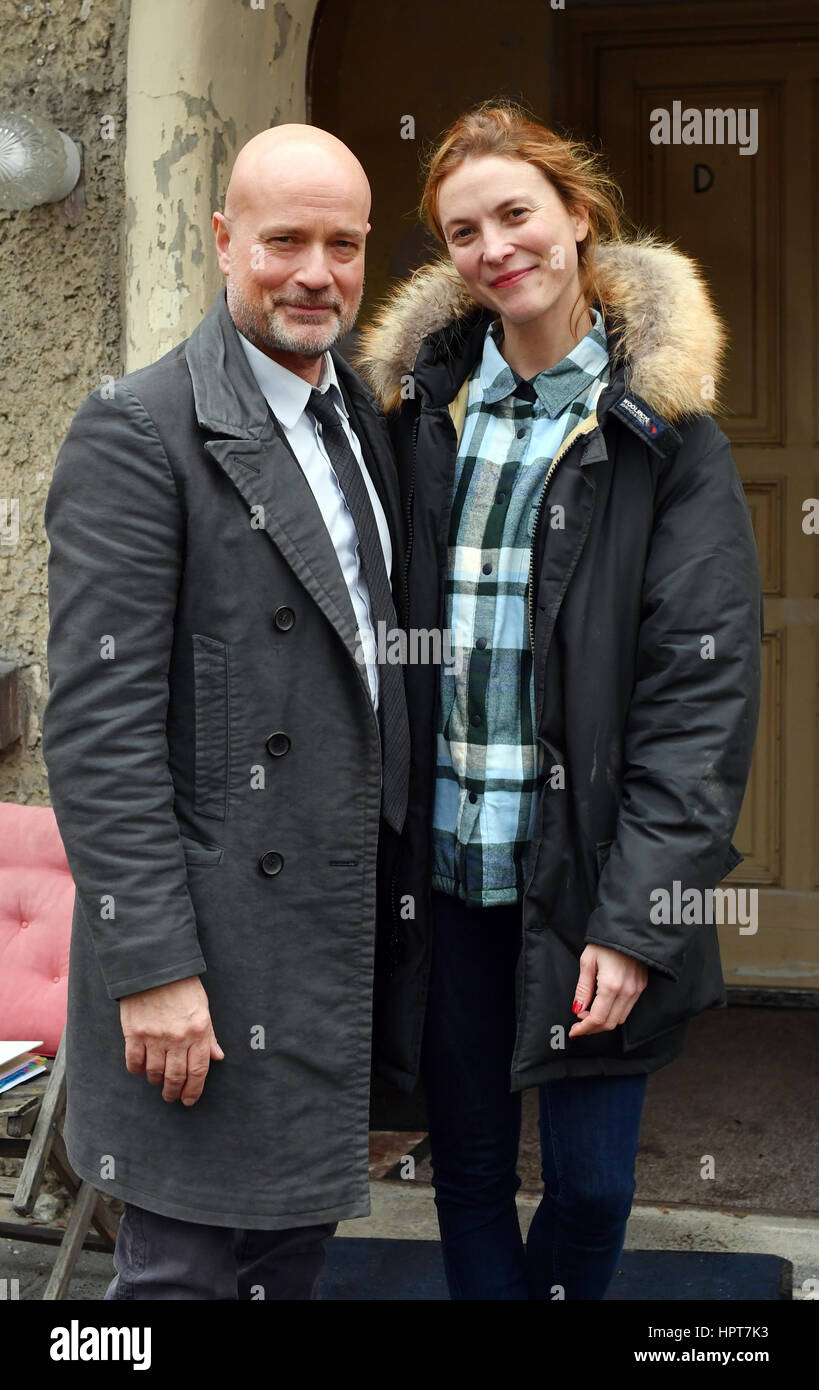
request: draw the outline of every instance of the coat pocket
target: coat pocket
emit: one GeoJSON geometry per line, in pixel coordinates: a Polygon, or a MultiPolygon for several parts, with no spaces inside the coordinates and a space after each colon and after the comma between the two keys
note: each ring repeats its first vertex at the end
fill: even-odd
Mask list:
{"type": "Polygon", "coordinates": [[[716,930],[713,925],[699,927],[688,949],[677,981],[651,973],[647,987],[622,1025],[624,1053],[640,1047],[708,1009],[722,1007],[727,1003],[716,930]]]}
{"type": "Polygon", "coordinates": [[[194,840],[184,835],[180,835],[185,859],[187,865],[208,866],[218,864],[221,860],[224,852],[222,847],[217,845],[194,840]]]}
{"type": "Polygon", "coordinates": [[[195,770],[194,803],[196,812],[220,820],[225,820],[227,808],[229,719],[228,652],[224,643],[203,635],[193,634],[195,721],[195,770]]]}
{"type": "MultiPolygon", "coordinates": [[[[650,970],[648,985],[621,1026],[624,1053],[628,1053],[649,1043],[707,1009],[725,1005],[726,998],[715,927],[702,926],[691,940],[677,982],[650,970]]],[[[599,877],[609,857],[614,840],[596,843],[596,858],[599,877]]],[[[743,856],[730,844],[722,877],[742,861],[743,856]]]]}

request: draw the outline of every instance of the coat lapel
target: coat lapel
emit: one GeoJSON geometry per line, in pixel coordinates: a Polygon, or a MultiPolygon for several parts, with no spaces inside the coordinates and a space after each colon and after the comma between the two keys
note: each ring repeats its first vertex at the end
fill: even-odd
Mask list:
{"type": "MultiPolygon", "coordinates": [[[[203,447],[229,478],[247,503],[255,523],[266,531],[295,575],[320,607],[354,656],[358,643],[355,615],[337,555],[312,491],[288,446],[274,434],[272,438],[259,440],[209,439],[203,447]]],[[[357,662],[363,678],[365,667],[357,662]]]]}
{"type": "MultiPolygon", "coordinates": [[[[355,658],[358,645],[357,622],[339,561],[317,502],[296,459],[281,433],[257,384],[237,336],[222,290],[206,317],[187,340],[185,351],[192,382],[197,419],[206,435],[203,446],[246,501],[256,525],[264,528],[293,572],[329,620],[355,658]]],[[[376,414],[370,422],[363,387],[357,393],[354,373],[337,354],[333,356],[365,458],[386,513],[393,543],[394,570],[402,550],[401,514],[388,433],[381,438],[376,414]]],[[[356,659],[356,668],[369,696],[365,665],[356,659]]]]}

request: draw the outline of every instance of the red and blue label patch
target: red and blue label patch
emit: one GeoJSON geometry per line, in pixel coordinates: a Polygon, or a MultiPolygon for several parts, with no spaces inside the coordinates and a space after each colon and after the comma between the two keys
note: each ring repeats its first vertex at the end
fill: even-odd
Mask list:
{"type": "Polygon", "coordinates": [[[632,392],[627,392],[611,407],[612,411],[640,437],[656,447],[659,452],[665,454],[680,443],[680,437],[667,420],[653,411],[647,402],[632,392]]]}

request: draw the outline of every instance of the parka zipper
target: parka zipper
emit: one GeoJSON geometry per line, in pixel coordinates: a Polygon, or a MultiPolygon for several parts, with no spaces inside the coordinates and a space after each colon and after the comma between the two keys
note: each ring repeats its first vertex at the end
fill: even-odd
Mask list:
{"type": "Polygon", "coordinates": [[[538,525],[543,502],[553,474],[558,464],[567,454],[581,434],[585,435],[598,425],[596,412],[592,412],[572,430],[552,460],[546,475],[536,509],[530,552],[528,590],[528,611],[531,652],[534,661],[535,644],[534,607],[533,600],[535,552],[538,525]]]}
{"type": "MultiPolygon", "coordinates": [[[[409,627],[409,597],[408,574],[411,557],[413,535],[412,508],[417,467],[417,444],[420,420],[420,409],[413,422],[410,481],[408,489],[405,516],[407,527],[407,540],[402,571],[402,596],[403,610],[402,617],[407,634],[409,627]]],[[[391,879],[391,903],[392,929],[388,945],[388,955],[391,975],[400,958],[401,936],[397,904],[397,882],[400,851],[400,845],[391,879]]]]}
{"type": "Polygon", "coordinates": [[[405,553],[402,577],[404,616],[408,630],[409,602],[408,572],[411,558],[413,534],[412,511],[417,464],[417,444],[420,421],[420,409],[413,423],[411,459],[411,471],[406,506],[407,541],[405,553]]]}

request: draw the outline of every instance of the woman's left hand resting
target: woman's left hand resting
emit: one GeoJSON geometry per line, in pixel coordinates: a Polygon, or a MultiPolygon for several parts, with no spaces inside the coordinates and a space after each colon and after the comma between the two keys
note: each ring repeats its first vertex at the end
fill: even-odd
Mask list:
{"type": "Polygon", "coordinates": [[[580,972],[572,1008],[579,1020],[570,1028],[569,1038],[611,1030],[625,1021],[648,981],[648,969],[643,963],[630,956],[609,948],[589,943],[580,955],[580,972]]]}

